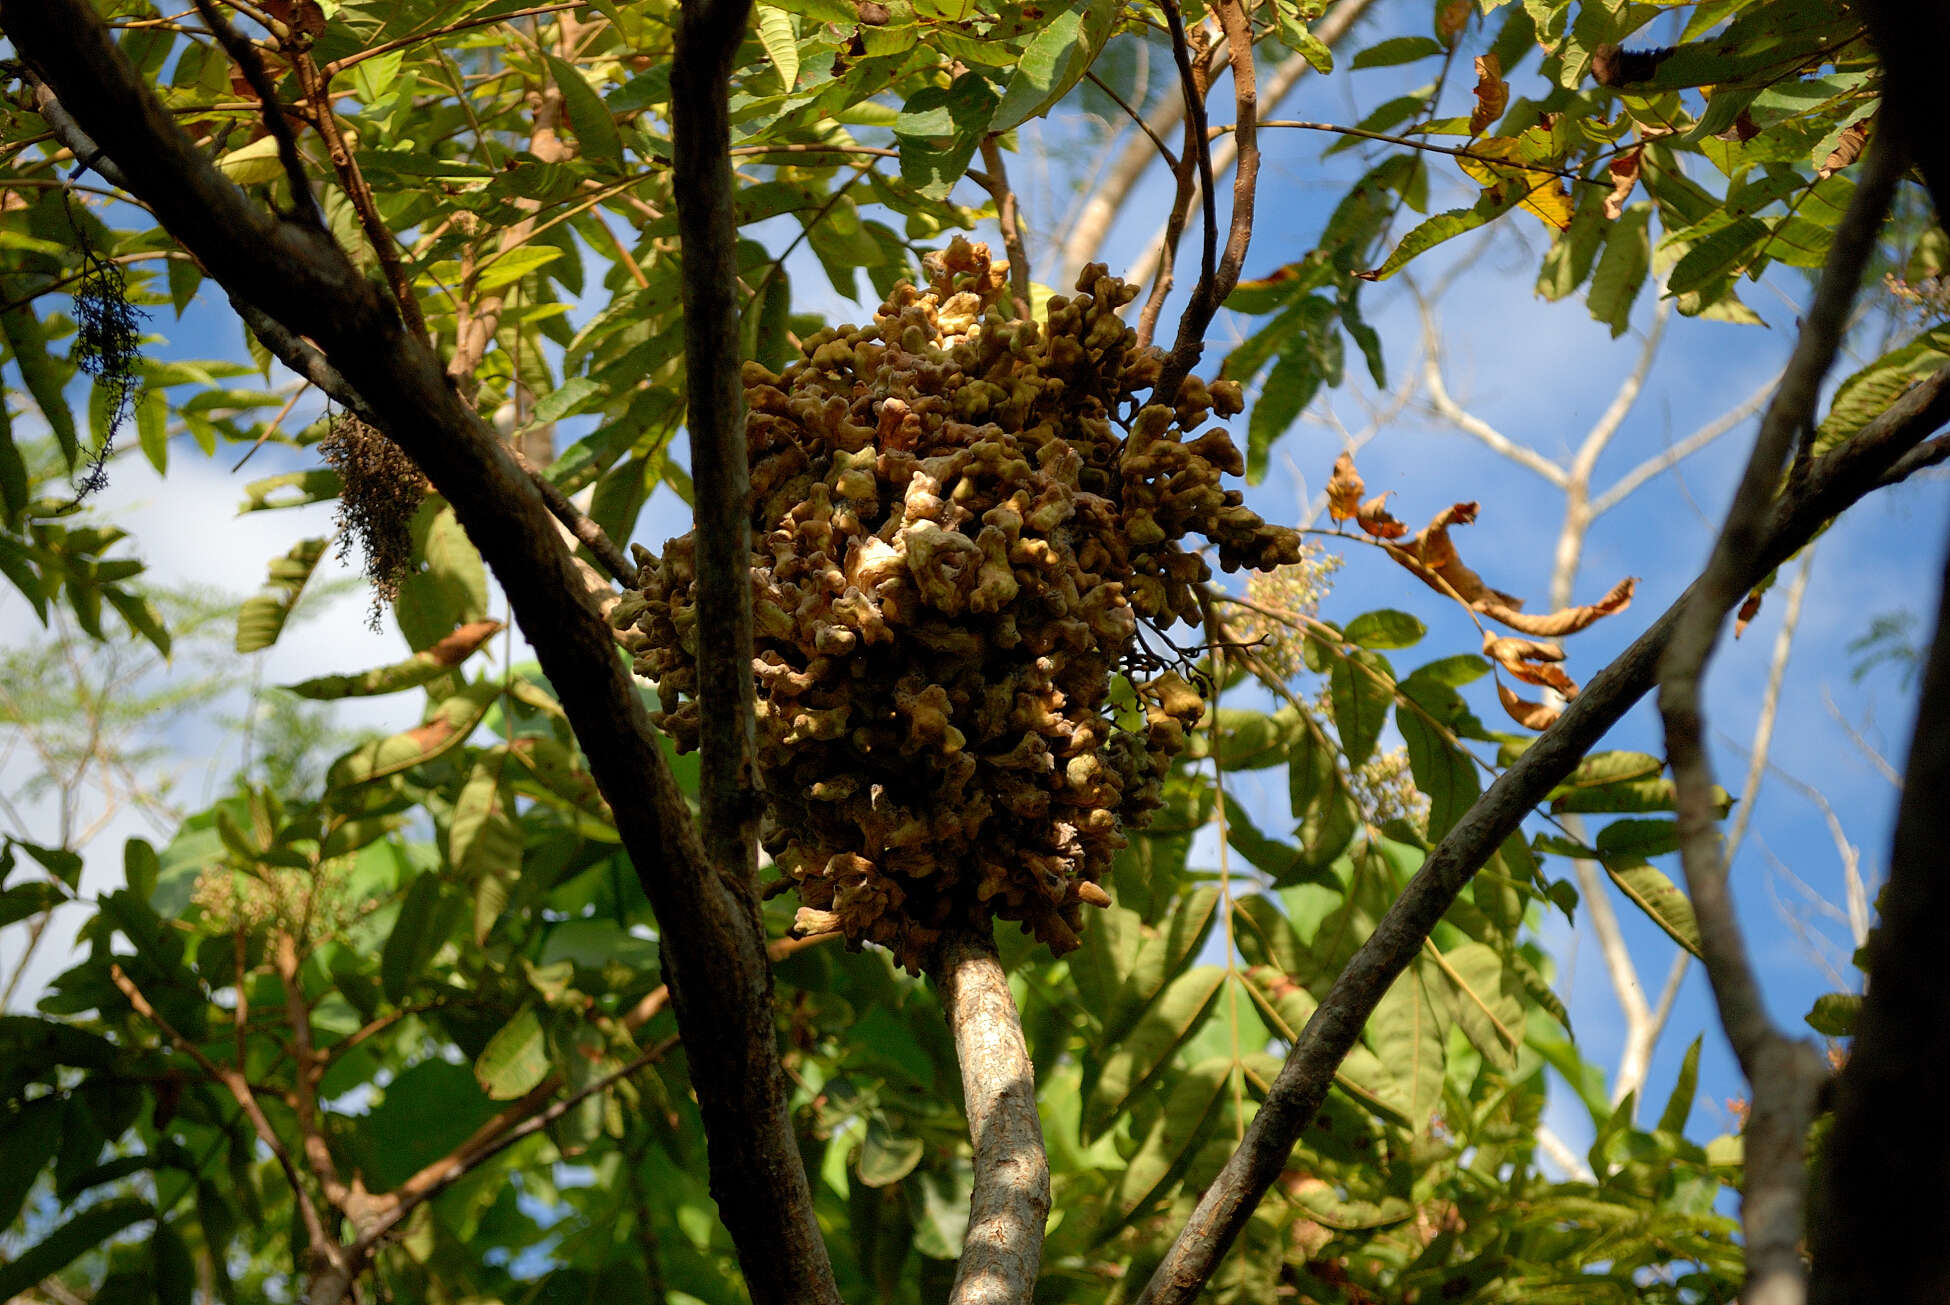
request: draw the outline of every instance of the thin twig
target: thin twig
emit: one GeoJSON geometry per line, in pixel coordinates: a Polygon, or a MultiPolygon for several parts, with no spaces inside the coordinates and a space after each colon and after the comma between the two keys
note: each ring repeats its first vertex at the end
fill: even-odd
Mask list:
{"type": "Polygon", "coordinates": [[[1202,97],[1188,108],[1191,118],[1189,129],[1198,133],[1195,145],[1205,197],[1206,229],[1202,274],[1180,318],[1178,334],[1152,395],[1152,402],[1175,403],[1178,388],[1202,356],[1210,322],[1237,283],[1249,247],[1254,221],[1259,154],[1256,132],[1258,99],[1250,15],[1242,0],[1215,0],[1214,7],[1226,41],[1234,90],[1234,135],[1238,151],[1234,175],[1231,216],[1223,253],[1214,266],[1212,250],[1217,238],[1210,146],[1202,97]]]}
{"type": "Polygon", "coordinates": [[[987,187],[997,209],[997,219],[1008,260],[1013,307],[1017,320],[1031,319],[1031,278],[1028,257],[1022,230],[1017,196],[1009,183],[997,136],[987,135],[981,141],[980,148],[986,169],[987,187]]]}
{"type": "Polygon", "coordinates": [[[276,142],[278,155],[292,192],[295,215],[321,231],[325,229],[325,220],[312,189],[295,137],[259,51],[230,25],[211,0],[193,0],[196,10],[231,60],[241,70],[259,101],[263,121],[276,142]]]}

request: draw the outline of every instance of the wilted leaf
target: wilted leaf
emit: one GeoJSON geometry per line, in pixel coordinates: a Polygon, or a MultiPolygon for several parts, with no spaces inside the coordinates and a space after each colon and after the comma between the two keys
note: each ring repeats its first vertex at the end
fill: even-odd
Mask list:
{"type": "Polygon", "coordinates": [[[1607,168],[1612,188],[1604,202],[1603,211],[1607,219],[1615,221],[1621,216],[1639,178],[1643,149],[1642,145],[1616,157],[1609,163],[1607,168]]]}
{"type": "Polygon", "coordinates": [[[1358,472],[1350,454],[1343,452],[1337,458],[1327,486],[1327,499],[1330,518],[1334,520],[1352,520],[1358,516],[1365,484],[1358,472]]]}
{"type": "Polygon", "coordinates": [[[1523,699],[1499,680],[1497,684],[1499,699],[1507,714],[1518,723],[1526,728],[1538,731],[1545,730],[1559,718],[1561,712],[1542,703],[1523,699]]]}
{"type": "Polygon", "coordinates": [[[1747,595],[1736,614],[1735,633],[1736,640],[1743,634],[1745,629],[1761,610],[1764,591],[1757,589],[1747,595]]]}
{"type": "Polygon", "coordinates": [[[288,686],[289,691],[302,697],[325,700],[389,694],[429,682],[461,663],[504,626],[499,621],[485,620],[466,624],[428,648],[402,661],[358,673],[318,677],[288,686]]]}
{"type": "Polygon", "coordinates": [[[1474,137],[1479,135],[1502,116],[1508,105],[1510,92],[1508,84],[1503,80],[1500,58],[1492,51],[1473,60],[1478,82],[1473,91],[1477,101],[1469,120],[1469,134],[1474,137]]]}
{"type": "Polygon", "coordinates": [[[1484,632],[1483,653],[1496,661],[1519,680],[1555,690],[1568,700],[1577,697],[1578,686],[1558,664],[1564,660],[1565,654],[1559,645],[1484,632]]]}
{"type": "Polygon", "coordinates": [[[1843,131],[1837,143],[1816,171],[1819,178],[1824,180],[1857,160],[1871,137],[1874,119],[1870,118],[1850,125],[1843,131]]]}

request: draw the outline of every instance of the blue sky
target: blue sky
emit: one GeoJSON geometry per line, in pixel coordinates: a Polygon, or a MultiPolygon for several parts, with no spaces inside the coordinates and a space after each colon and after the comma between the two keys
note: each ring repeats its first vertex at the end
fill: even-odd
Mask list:
{"type": "MultiPolygon", "coordinates": [[[[1772,759],[1788,774],[1822,791],[1874,881],[1885,859],[1896,793],[1823,702],[1831,696],[1839,714],[1900,768],[1911,701],[1890,671],[1852,683],[1848,646],[1879,613],[1908,609],[1928,631],[1946,513],[1944,480],[1927,478],[1873,497],[1821,539],[1785,685],[1772,759]]],[[[1432,282],[1458,257],[1468,261],[1441,305],[1445,374],[1455,399],[1514,440],[1561,459],[1609,402],[1654,311],[1650,286],[1634,310],[1634,337],[1613,341],[1576,300],[1547,305],[1531,289],[1546,233],[1529,215],[1514,214],[1487,248],[1465,238],[1415,263],[1414,274],[1432,282]]],[[[1455,537],[1464,557],[1493,584],[1543,604],[1563,502],[1553,487],[1413,404],[1359,453],[1369,492],[1397,490],[1392,509],[1413,527],[1451,501],[1480,500],[1483,515],[1455,537]]],[[[248,481],[297,464],[268,447],[236,474],[231,450],[208,462],[179,442],[166,485],[134,459],[122,461],[101,507],[127,525],[158,580],[196,580],[244,596],[261,584],[267,562],[299,538],[329,533],[329,508],[233,516],[248,481]]],[[[1568,641],[1573,675],[1586,680],[1665,608],[1701,566],[1755,426],[1751,421],[1628,499],[1591,529],[1576,597],[1589,601],[1626,574],[1642,578],[1633,608],[1568,641]]],[[[1745,292],[1768,329],[1674,319],[1641,398],[1598,468],[1599,489],[1748,395],[1786,359],[1805,283],[1790,275],[1745,292]]],[[[1734,872],[1741,913],[1774,1014],[1793,1028],[1814,997],[1832,988],[1780,903],[1803,905],[1773,857],[1830,903],[1841,903],[1841,863],[1819,809],[1787,783],[1764,785],[1734,872]]],[[[1259,275],[1309,249],[1326,213],[1372,153],[1364,147],[1321,160],[1325,137],[1286,130],[1264,133],[1259,223],[1245,273],[1259,275]]],[[[1351,548],[1322,615],[1335,621],[1375,607],[1403,607],[1429,623],[1428,640],[1395,658],[1398,669],[1480,646],[1470,621],[1372,550],[1351,548]]],[[[1356,431],[1379,396],[1358,364],[1283,441],[1270,475],[1249,499],[1268,518],[1292,522],[1323,484],[1343,437],[1318,419],[1329,410],[1356,431]]],[[[1720,783],[1738,791],[1782,605],[1778,590],[1743,640],[1724,645],[1710,673],[1707,701],[1720,783]]],[[[1033,264],[1049,267],[1077,174],[1091,171],[1087,134],[1064,121],[1025,127],[1011,173],[1023,195],[1033,264]]],[[[263,656],[263,683],[396,660],[398,636],[365,630],[365,595],[355,589],[263,656]]],[[[1647,1099],[1662,1101],[1688,1041],[1707,1029],[1697,1134],[1726,1127],[1721,1101],[1744,1092],[1695,969],[1655,1061],[1647,1099]]],[[[1619,1034],[1616,1006],[1592,942],[1553,923],[1547,929],[1581,1046],[1602,1065],[1615,1063],[1619,1034]]],[[[1355,121],[1368,106],[1424,81],[1426,66],[1305,79],[1276,116],[1355,121]]],[[[206,294],[179,323],[157,314],[161,356],[239,356],[242,331],[226,306],[206,294]]],[[[1419,358],[1419,320],[1398,282],[1371,288],[1366,312],[1384,338],[1393,383],[1419,358]]],[[[1161,173],[1134,195],[1104,252],[1116,271],[1152,233],[1170,198],[1161,173]]],[[[1647,986],[1657,990],[1673,945],[1623,899],[1613,899],[1647,986]]],[[[210,753],[229,739],[208,717],[176,723],[166,743],[200,782],[210,753]]],[[[840,303],[809,257],[793,268],[799,306],[857,320],[872,306],[840,303]]],[[[89,851],[91,883],[118,879],[121,837],[141,831],[126,815],[113,820],[89,851]]],[[[636,536],[652,548],[687,528],[680,502],[660,490],[636,536]]],[[[417,708],[405,695],[347,708],[348,727],[399,728],[417,708]]],[[[1604,746],[1661,752],[1656,717],[1642,704],[1604,746]]],[[[1460,171],[1437,162],[1436,208],[1467,194],[1460,171]]],[[[0,596],[0,639],[27,628],[24,603],[0,596]]],[[[1468,690],[1478,714],[1495,728],[1500,714],[1486,680],[1468,690]]],[[[1207,362],[1215,371],[1236,323],[1221,320],[1207,362]]],[[[1553,1114],[1558,1129],[1580,1149],[1578,1109],[1553,1114]]],[[[19,927],[0,932],[0,967],[23,945],[19,927]]],[[[22,778],[18,760],[0,768],[0,787],[22,778]]],[[[1824,935],[1845,945],[1846,931],[1821,918],[1824,935]]],[[[36,973],[60,969],[57,949],[36,973]]]]}

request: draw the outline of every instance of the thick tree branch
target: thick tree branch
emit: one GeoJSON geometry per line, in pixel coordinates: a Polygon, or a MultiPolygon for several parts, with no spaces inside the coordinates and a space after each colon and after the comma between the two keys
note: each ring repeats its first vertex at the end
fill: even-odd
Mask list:
{"type": "Polygon", "coordinates": [[[449,503],[506,592],[525,634],[559,693],[661,925],[664,958],[695,1088],[703,1103],[715,1184],[756,1301],[835,1300],[790,1127],[776,1045],[764,942],[749,887],[708,861],[637,689],[607,627],[584,595],[580,576],[540,493],[501,443],[449,384],[438,357],[402,325],[396,305],[367,281],[328,234],[267,212],[214,169],[116,49],[87,0],[0,0],[0,24],[87,134],[113,159],[132,190],[227,292],[311,341],[369,406],[382,430],[410,454],[449,503]]]}
{"type": "MultiPolygon", "coordinates": [[[[1653,686],[1656,667],[1692,588],[1612,663],[1596,676],[1553,726],[1491,786],[1433,851],[1367,941],[1344,969],[1287,1056],[1242,1144],[1203,1196],[1139,1298],[1140,1305],[1183,1305],[1195,1298],[1284,1165],[1299,1134],[1311,1121],[1343,1060],[1381,996],[1419,952],[1426,937],[1472,875],[1597,742],[1653,686]]],[[[1816,461],[1804,483],[1774,504],[1755,552],[1745,560],[1743,574],[1749,587],[1794,554],[1824,523],[1872,490],[1892,463],[1950,419],[1949,366],[1910,389],[1851,441],[1816,461]]]]}
{"type": "Polygon", "coordinates": [[[953,935],[943,941],[931,969],[955,1042],[974,1157],[974,1185],[964,1247],[949,1300],[951,1305],[1028,1305],[1033,1297],[1050,1203],[1050,1173],[1037,1112],[1035,1077],[1017,1011],[992,939],[970,933],[953,935]]]}
{"type": "Polygon", "coordinates": [[[1726,1035],[1752,1089],[1752,1109],[1747,1126],[1742,1211],[1748,1279],[1744,1298],[1756,1305],[1794,1305],[1803,1299],[1805,1271],[1800,1247],[1806,1191],[1805,1136],[1826,1071],[1812,1044],[1776,1029],[1769,1015],[1735,915],[1713,796],[1713,771],[1704,746],[1705,719],[1701,685],[1726,614],[1751,586],[1747,563],[1762,540],[1784,467],[1802,432],[1811,429],[1820,386],[1834,358],[1903,166],[1903,154],[1886,130],[1878,135],[1835,239],[1779,390],[1771,403],[1705,571],[1680,615],[1660,666],[1659,704],[1675,787],[1680,854],[1700,933],[1703,960],[1726,1035]]]}
{"type": "Polygon", "coordinates": [[[1814,1264],[1809,1296],[1818,1305],[1863,1301],[1932,1301],[1950,1298],[1950,1244],[1942,1235],[1945,1210],[1950,1210],[1950,1134],[1932,1125],[1950,1079],[1950,966],[1944,962],[1950,938],[1950,878],[1945,877],[1943,848],[1950,843],[1950,813],[1942,798],[1950,781],[1950,590],[1949,556],[1940,589],[1937,624],[1926,668],[1891,851],[1889,878],[1880,896],[1880,921],[1868,938],[1868,986],[1848,1062],[1838,1079],[1835,1123],[1828,1140],[1811,1236],[1814,1264]]]}
{"type": "Polygon", "coordinates": [[[757,884],[757,833],[750,502],[739,331],[740,309],[728,94],[732,64],[747,24],[751,0],[685,0],[672,61],[673,183],[682,253],[682,288],[691,470],[695,489],[702,842],[724,909],[738,913],[736,983],[717,956],[692,984],[689,958],[667,963],[673,1002],[690,1049],[694,1023],[716,1019],[727,998],[740,1009],[737,1056],[749,1077],[733,1091],[697,1090],[710,1147],[710,1187],[736,1243],[755,1302],[839,1301],[787,1106],[787,1087],[772,1024],[772,975],[764,953],[757,884]],[[708,997],[698,989],[707,983],[720,986],[708,997]],[[739,1146],[718,1145],[736,1135],[739,1146]]]}

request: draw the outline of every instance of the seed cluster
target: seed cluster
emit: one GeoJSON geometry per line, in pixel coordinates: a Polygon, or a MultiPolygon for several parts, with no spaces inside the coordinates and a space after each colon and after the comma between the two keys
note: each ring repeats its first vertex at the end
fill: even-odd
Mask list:
{"type": "MultiPolygon", "coordinates": [[[[1077,945],[1084,904],[1108,904],[1101,882],[1123,835],[1160,803],[1162,774],[1206,704],[1186,678],[1141,654],[1140,629],[1200,620],[1195,586],[1211,577],[1206,560],[1183,544],[1192,533],[1211,541],[1224,568],[1271,568],[1301,559],[1298,535],[1259,519],[1220,478],[1243,472],[1243,458],[1221,427],[1185,438],[1208,415],[1240,412],[1238,385],[1187,380],[1172,407],[1139,404],[1162,363],[1116,315],[1136,292],[1093,264],[1079,279],[1077,296],[1050,299],[1047,323],[1004,320],[995,310],[1007,281],[985,246],[960,240],[926,261],[931,287],[898,286],[870,326],[821,330],[782,374],[745,364],[754,536],[752,568],[763,844],[801,896],[797,929],[886,944],[907,968],[919,969],[944,929],[1014,919],[1059,954],[1077,945]],[[1130,670],[1137,696],[1113,699],[1114,671],[1130,670]]],[[[642,593],[626,596],[611,615],[664,704],[658,720],[682,750],[697,745],[694,538],[685,535],[642,564],[642,593]]]]}

